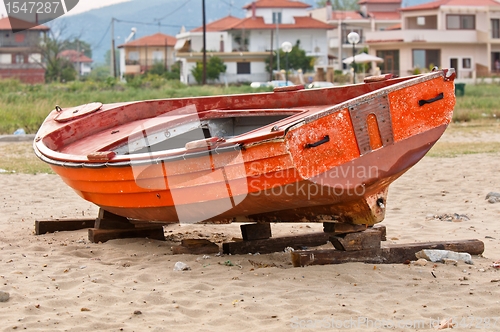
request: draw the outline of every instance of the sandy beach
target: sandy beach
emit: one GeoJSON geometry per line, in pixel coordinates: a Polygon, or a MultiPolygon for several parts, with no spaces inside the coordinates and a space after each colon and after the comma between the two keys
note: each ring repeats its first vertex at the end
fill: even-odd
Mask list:
{"type": "MultiPolygon", "coordinates": [[[[483,257],[473,256],[474,265],[429,263],[424,266],[409,264],[378,265],[358,263],[292,268],[289,252],[260,255],[172,255],[171,247],[179,238],[210,238],[229,239],[240,236],[239,225],[173,225],[165,228],[168,241],[141,239],[112,240],[101,244],[89,243],[86,230],[34,236],[34,220],[39,219],[62,218],[95,218],[98,208],[80,198],[55,175],[0,174],[0,203],[0,291],[8,293],[10,299],[0,304],[0,330],[57,331],[305,331],[332,330],[373,331],[433,331],[442,319],[454,319],[454,330],[500,331],[500,269],[492,267],[493,262],[500,260],[500,203],[491,204],[485,198],[489,192],[500,192],[500,154],[464,154],[453,158],[427,157],[389,187],[387,215],[382,224],[387,227],[387,240],[392,243],[406,243],[441,240],[478,239],[486,243],[483,257]],[[186,263],[191,269],[187,271],[173,271],[174,264],[179,261],[186,263]],[[438,216],[456,214],[466,216],[454,222],[438,216]]],[[[322,224],[272,224],[273,236],[304,234],[322,230],[322,224]]],[[[494,140],[500,142],[500,135],[453,136],[445,134],[443,142],[494,140]]]]}

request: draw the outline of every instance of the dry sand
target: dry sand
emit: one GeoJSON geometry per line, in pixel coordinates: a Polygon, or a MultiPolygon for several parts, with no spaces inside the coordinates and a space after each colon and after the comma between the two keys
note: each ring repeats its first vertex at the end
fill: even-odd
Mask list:
{"type": "MultiPolygon", "coordinates": [[[[191,255],[172,256],[170,247],[176,243],[139,239],[113,240],[103,244],[88,243],[86,230],[34,236],[34,220],[52,218],[94,218],[98,208],[76,196],[56,175],[1,174],[0,257],[0,291],[9,293],[10,299],[0,305],[0,330],[57,331],[302,331],[334,330],[371,331],[432,331],[441,319],[455,318],[455,330],[500,331],[500,270],[492,267],[492,263],[500,259],[500,203],[490,204],[484,198],[489,191],[500,192],[500,154],[479,154],[448,158],[425,158],[390,187],[386,220],[389,242],[402,243],[449,239],[479,239],[485,242],[484,257],[473,257],[474,266],[459,262],[457,266],[438,263],[424,265],[378,265],[357,263],[299,268],[292,268],[288,254],[215,256],[191,255]],[[454,222],[436,219],[431,216],[454,213],[467,215],[469,220],[454,222]],[[172,269],[178,260],[191,266],[191,271],[176,272],[172,269]],[[252,265],[250,261],[273,266],[262,268],[252,265]]],[[[170,238],[207,236],[222,238],[240,237],[238,224],[228,225],[172,225],[165,229],[170,238]]],[[[320,224],[272,224],[274,236],[321,231],[320,224]]]]}

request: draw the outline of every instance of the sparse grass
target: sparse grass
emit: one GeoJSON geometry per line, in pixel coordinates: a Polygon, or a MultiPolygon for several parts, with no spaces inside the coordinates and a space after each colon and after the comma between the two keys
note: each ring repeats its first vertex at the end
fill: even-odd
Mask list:
{"type": "Polygon", "coordinates": [[[11,143],[0,143],[0,154],[3,158],[0,158],[0,170],[5,173],[22,173],[27,174],[50,173],[54,173],[48,165],[37,158],[33,151],[32,142],[13,142],[11,143]]]}
{"type": "Polygon", "coordinates": [[[460,155],[470,154],[489,153],[500,153],[500,142],[440,142],[438,141],[433,148],[429,151],[428,156],[433,157],[456,157],[460,155]]]}
{"type": "Polygon", "coordinates": [[[231,86],[227,88],[220,86],[186,86],[178,81],[155,78],[151,81],[143,80],[138,84],[130,85],[108,81],[102,82],[72,82],[65,84],[24,85],[14,80],[0,80],[0,134],[12,134],[17,128],[22,128],[28,133],[35,134],[46,117],[55,106],[70,107],[97,101],[98,102],[109,103],[166,98],[174,98],[223,94],[235,94],[262,91],[253,89],[249,86],[231,86]]]}
{"type": "Polygon", "coordinates": [[[482,119],[464,123],[451,123],[444,135],[455,138],[451,141],[443,139],[438,141],[430,151],[427,156],[434,157],[454,157],[466,154],[493,153],[500,153],[500,120],[491,120],[482,119]]]}
{"type": "Polygon", "coordinates": [[[465,85],[465,95],[456,97],[456,104],[453,119],[454,122],[466,122],[474,120],[489,118],[495,118],[500,119],[500,84],[478,84],[476,85],[465,85]]]}

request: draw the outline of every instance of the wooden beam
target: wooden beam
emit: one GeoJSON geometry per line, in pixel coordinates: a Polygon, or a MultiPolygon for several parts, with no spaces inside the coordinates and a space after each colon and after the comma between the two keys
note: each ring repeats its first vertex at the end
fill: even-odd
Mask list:
{"type": "Polygon", "coordinates": [[[415,253],[424,249],[436,249],[449,250],[459,252],[466,252],[472,255],[478,255],[484,253],[484,244],[481,240],[473,239],[475,240],[448,241],[428,242],[405,244],[393,244],[378,248],[366,249],[355,251],[342,251],[334,249],[295,251],[291,253],[292,265],[296,267],[312,265],[316,265],[337,264],[349,262],[358,262],[384,264],[391,264],[404,263],[416,259],[415,253]]]}
{"type": "Polygon", "coordinates": [[[402,262],[416,260],[415,253],[424,249],[435,249],[448,250],[456,252],[465,252],[474,255],[481,255],[484,251],[484,243],[477,239],[472,239],[470,240],[444,241],[427,242],[406,244],[388,244],[384,247],[390,250],[386,255],[386,259],[391,262],[402,262]]]}
{"type": "Polygon", "coordinates": [[[345,223],[324,222],[323,224],[323,228],[324,232],[339,234],[343,234],[359,232],[363,231],[367,229],[367,225],[357,225],[345,223]]]}
{"type": "Polygon", "coordinates": [[[71,231],[94,227],[96,219],[55,219],[51,220],[35,220],[35,234],[38,235],[49,233],[52,233],[60,231],[71,231]]]}
{"type": "Polygon", "coordinates": [[[246,224],[240,225],[240,227],[243,239],[245,241],[257,240],[268,239],[272,236],[270,223],[262,223],[246,224]]]}
{"type": "Polygon", "coordinates": [[[117,215],[100,208],[98,213],[98,217],[96,220],[95,229],[106,229],[110,230],[123,229],[134,229],[135,225],[130,222],[128,218],[117,215]]]}
{"type": "Polygon", "coordinates": [[[264,254],[282,251],[287,247],[291,247],[296,250],[305,247],[313,247],[322,245],[327,243],[330,236],[330,234],[322,232],[323,233],[317,233],[297,236],[263,239],[264,240],[243,241],[223,243],[223,254],[238,254],[259,253],[264,254]]]}
{"type": "Polygon", "coordinates": [[[163,226],[162,228],[157,226],[149,228],[144,227],[132,229],[94,229],[96,228],[89,229],[88,237],[90,241],[94,243],[103,242],[114,239],[133,238],[146,238],[165,241],[163,226]]]}
{"type": "Polygon", "coordinates": [[[381,247],[381,241],[382,233],[377,229],[370,228],[361,232],[351,233],[335,236],[331,236],[329,239],[330,241],[337,250],[346,251],[357,251],[367,249],[373,249],[381,247]]]}

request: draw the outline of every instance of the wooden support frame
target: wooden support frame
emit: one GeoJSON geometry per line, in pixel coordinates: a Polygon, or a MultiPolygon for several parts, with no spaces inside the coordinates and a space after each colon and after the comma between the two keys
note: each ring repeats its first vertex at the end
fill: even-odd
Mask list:
{"type": "MultiPolygon", "coordinates": [[[[270,223],[258,224],[243,225],[240,227],[242,230],[243,240],[231,242],[223,243],[223,254],[238,254],[259,253],[263,254],[282,251],[288,247],[298,250],[308,247],[315,247],[327,244],[331,237],[338,236],[346,236],[352,234],[364,234],[367,229],[367,225],[345,225],[338,223],[324,223],[324,232],[287,237],[273,238],[264,238],[252,240],[245,240],[245,238],[251,238],[258,237],[254,234],[250,234],[249,229],[243,229],[247,227],[256,229],[258,234],[265,234],[262,230],[269,226],[269,233],[270,233],[270,223]],[[267,224],[268,226],[262,226],[267,224]]],[[[377,235],[383,242],[386,237],[386,227],[382,225],[377,225],[371,228],[377,235]]]]}
{"type": "Polygon", "coordinates": [[[223,254],[240,254],[257,253],[264,254],[282,251],[287,247],[291,247],[295,250],[304,248],[305,247],[314,247],[323,245],[327,243],[330,236],[330,233],[313,233],[313,234],[276,238],[272,238],[259,240],[231,242],[223,243],[223,254]]]}
{"type": "Polygon", "coordinates": [[[244,241],[259,240],[268,239],[272,236],[270,223],[257,223],[253,224],[246,224],[240,225],[240,228],[242,235],[244,241]]]}
{"type": "Polygon", "coordinates": [[[52,219],[50,220],[35,220],[35,234],[40,235],[48,233],[52,233],[62,231],[73,231],[82,229],[95,227],[96,219],[52,219]]]}
{"type": "Polygon", "coordinates": [[[295,267],[314,265],[339,264],[349,262],[358,262],[384,264],[393,264],[404,263],[416,259],[415,253],[424,249],[436,249],[449,250],[459,252],[466,252],[472,255],[478,255],[484,253],[484,242],[475,239],[473,240],[449,241],[428,242],[405,244],[396,244],[386,245],[380,248],[372,248],[353,251],[342,251],[334,249],[296,251],[291,253],[292,265],[295,267]]]}
{"type": "Polygon", "coordinates": [[[95,223],[95,228],[89,229],[88,234],[89,241],[94,243],[105,242],[113,239],[134,238],[147,238],[164,241],[165,239],[163,227],[162,225],[149,225],[144,227],[135,225],[126,218],[113,214],[100,208],[98,217],[95,223]]]}
{"type": "MultiPolygon", "coordinates": [[[[243,239],[238,241],[223,243],[222,248],[224,254],[238,254],[259,253],[263,254],[282,251],[288,247],[295,249],[291,254],[292,266],[297,267],[312,265],[339,264],[349,262],[359,262],[379,264],[385,264],[404,263],[415,259],[415,253],[424,249],[440,249],[458,252],[466,252],[472,255],[478,255],[484,253],[484,243],[478,239],[471,240],[426,242],[406,244],[390,244],[382,245],[381,242],[386,240],[386,227],[382,225],[377,225],[368,228],[364,225],[348,225],[333,223],[324,223],[324,232],[279,238],[271,238],[271,228],[269,223],[240,225],[243,239]],[[314,247],[326,244],[329,240],[336,249],[310,250],[299,250],[309,247],[314,247]]],[[[39,235],[61,231],[70,231],[88,228],[88,237],[91,242],[105,242],[112,239],[129,238],[147,238],[165,241],[163,225],[136,225],[126,218],[112,214],[100,208],[98,219],[35,220],[35,234],[39,235]]],[[[181,245],[172,247],[173,254],[211,254],[220,252],[219,246],[205,239],[183,239],[181,245]]]]}

